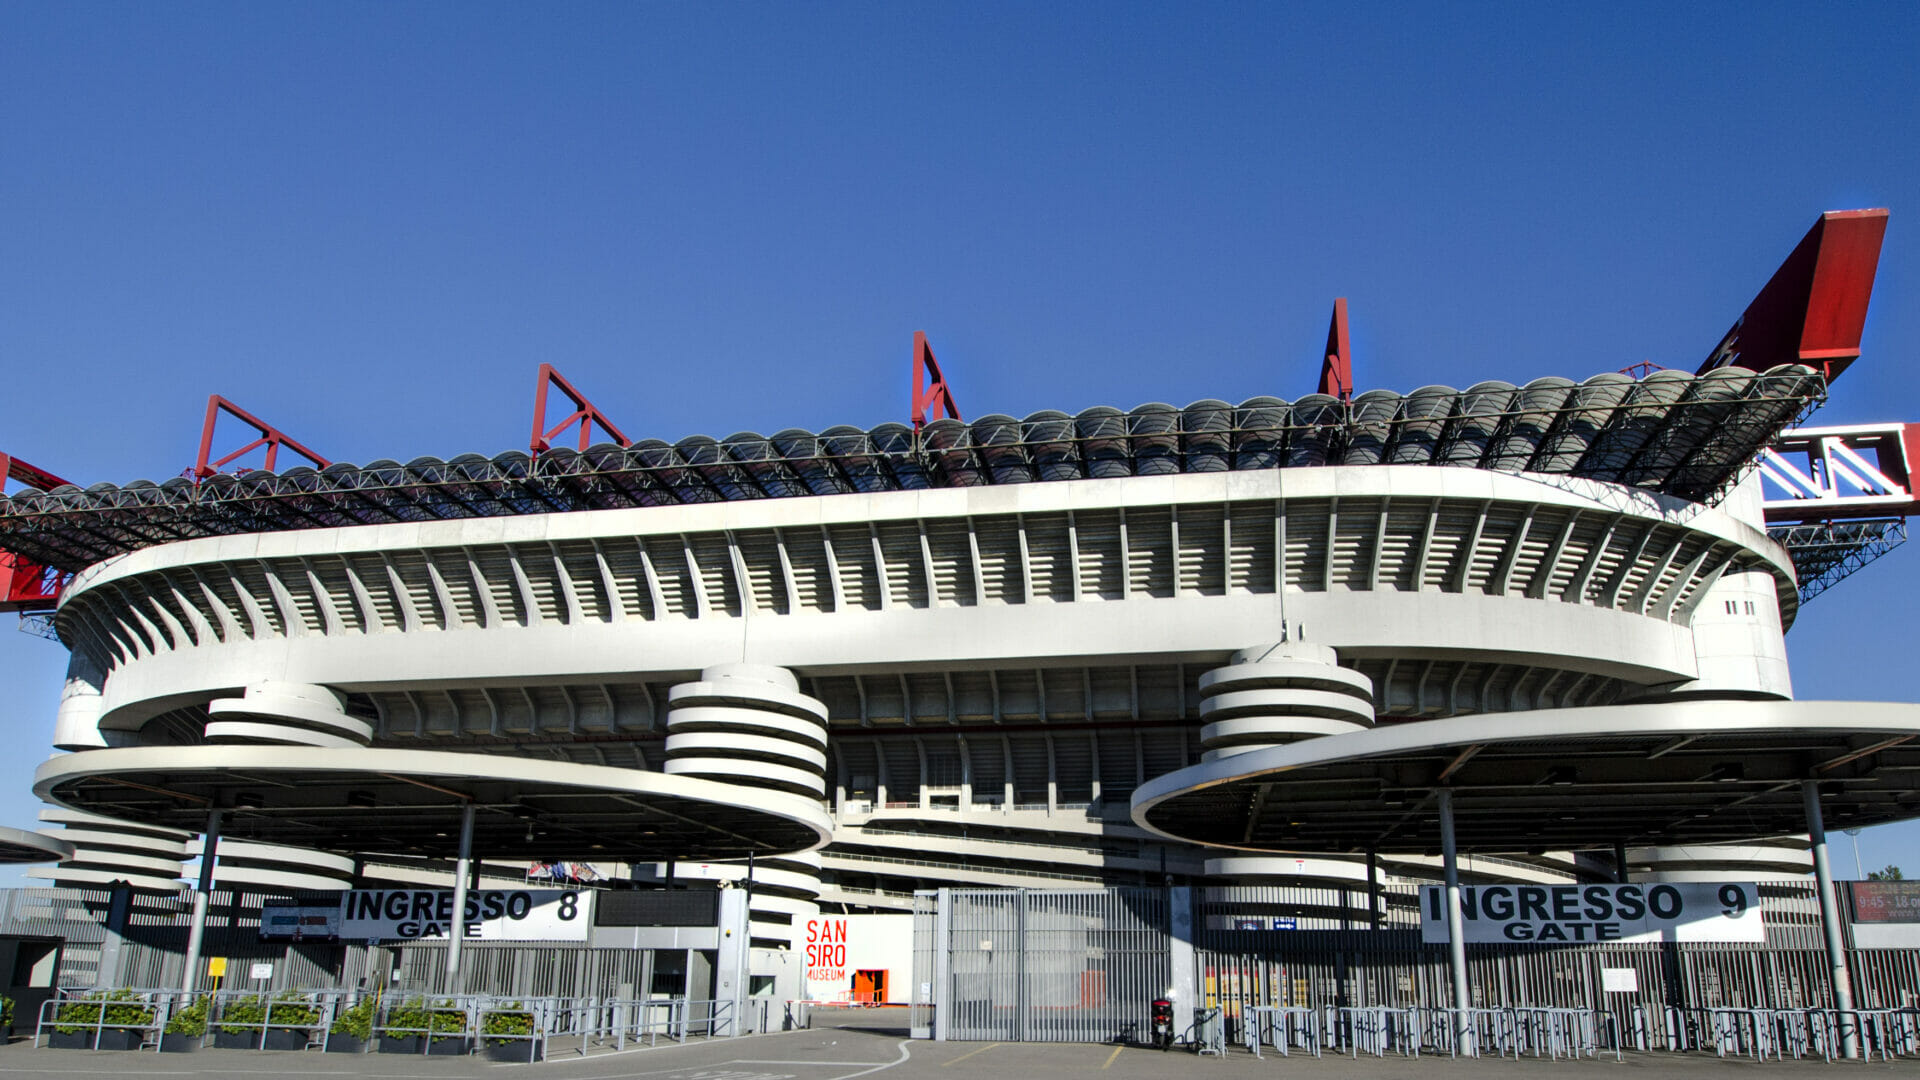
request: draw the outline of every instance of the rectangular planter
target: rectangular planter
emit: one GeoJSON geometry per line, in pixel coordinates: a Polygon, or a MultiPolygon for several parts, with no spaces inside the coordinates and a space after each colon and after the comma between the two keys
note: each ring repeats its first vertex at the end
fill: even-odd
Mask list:
{"type": "Polygon", "coordinates": [[[384,1054],[417,1054],[422,1052],[422,1037],[415,1035],[402,1036],[382,1035],[379,1040],[378,1052],[384,1054]]]}
{"type": "Polygon", "coordinates": [[[489,1042],[485,1049],[485,1055],[490,1061],[503,1062],[529,1063],[543,1060],[538,1041],[531,1039],[522,1039],[497,1042],[489,1042]]]}
{"type": "Polygon", "coordinates": [[[163,1033],[161,1037],[160,1052],[177,1053],[193,1052],[198,1050],[202,1041],[202,1036],[178,1033],[163,1033]]]}
{"type": "Polygon", "coordinates": [[[100,1032],[96,1049],[104,1050],[127,1051],[139,1050],[143,1040],[141,1032],[136,1030],[108,1028],[100,1032]]]}
{"type": "Polygon", "coordinates": [[[304,1029],[270,1028],[266,1030],[263,1049],[277,1051],[298,1051],[305,1050],[309,1043],[309,1035],[304,1029]]]}
{"type": "Polygon", "coordinates": [[[366,1049],[366,1040],[356,1036],[345,1034],[331,1034],[326,1037],[325,1052],[338,1053],[364,1053],[366,1049]]]}
{"type": "Polygon", "coordinates": [[[260,1049],[261,1034],[260,1030],[249,1030],[235,1033],[214,1031],[214,1046],[219,1049],[260,1049]]]}
{"type": "Polygon", "coordinates": [[[94,1032],[90,1029],[84,1031],[69,1033],[54,1031],[49,1036],[49,1047],[57,1049],[92,1049],[94,1032]]]}
{"type": "Polygon", "coordinates": [[[468,1054],[470,1049],[470,1040],[463,1036],[433,1038],[430,1043],[428,1049],[428,1055],[446,1055],[451,1056],[468,1054]]]}

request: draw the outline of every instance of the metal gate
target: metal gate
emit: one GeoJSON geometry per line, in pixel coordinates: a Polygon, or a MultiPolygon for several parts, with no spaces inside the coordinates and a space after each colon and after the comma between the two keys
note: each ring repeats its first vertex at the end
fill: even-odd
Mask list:
{"type": "Polygon", "coordinates": [[[945,938],[947,963],[935,965],[924,1005],[944,1004],[944,1037],[959,1040],[1100,1042],[1139,1036],[1146,1024],[1151,1000],[1165,992],[1170,979],[1167,891],[1158,888],[1122,888],[1085,891],[1025,890],[947,890],[917,898],[921,924],[932,923],[927,951],[936,952],[945,938]]]}

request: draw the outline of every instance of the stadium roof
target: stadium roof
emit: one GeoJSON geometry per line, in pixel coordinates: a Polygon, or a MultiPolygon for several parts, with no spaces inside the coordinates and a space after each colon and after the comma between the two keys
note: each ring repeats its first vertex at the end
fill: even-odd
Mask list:
{"type": "Polygon", "coordinates": [[[1178,839],[1255,851],[1426,851],[1440,843],[1435,791],[1453,791],[1460,847],[1470,851],[1585,848],[1617,842],[1636,844],[1724,843],[1806,831],[1802,781],[1819,780],[1833,828],[1865,827],[1920,816],[1920,793],[1913,781],[1920,764],[1920,705],[1885,702],[1695,700],[1469,716],[1395,723],[1217,758],[1152,779],[1131,796],[1135,823],[1178,839]]]}
{"type": "Polygon", "coordinates": [[[1823,400],[1827,382],[1812,367],[1790,363],[1759,373],[1731,366],[1698,375],[1663,369],[1639,378],[1607,372],[1578,383],[1550,376],[1529,383],[1481,382],[1465,390],[1430,385],[1406,394],[1375,390],[1346,401],[1319,393],[1291,402],[1260,396],[1237,405],[1206,399],[1181,408],[1159,404],[1028,415],[936,420],[918,432],[902,424],[729,436],[549,450],[536,458],[521,452],[369,463],[126,484],[24,491],[0,501],[0,548],[68,573],[119,554],[177,540],[259,532],[723,501],[1229,470],[1348,465],[1449,466],[1576,476],[1618,483],[1692,501],[1710,501],[1741,475],[1764,446],[1823,400]]]}

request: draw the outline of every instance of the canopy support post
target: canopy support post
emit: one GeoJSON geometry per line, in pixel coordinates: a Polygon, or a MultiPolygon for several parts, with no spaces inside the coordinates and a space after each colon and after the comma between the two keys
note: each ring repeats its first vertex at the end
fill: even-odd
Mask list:
{"type": "Polygon", "coordinates": [[[472,801],[463,804],[458,854],[455,871],[455,882],[446,962],[448,992],[458,994],[464,989],[460,966],[463,939],[465,934],[465,909],[468,896],[472,844],[476,809],[472,801]]]}
{"type": "Polygon", "coordinates": [[[1463,913],[1453,810],[1452,791],[1442,788],[1436,792],[1442,841],[1449,951],[1455,1019],[1456,1052],[1478,1056],[1472,1044],[1472,1028],[1464,936],[1463,913]]]}
{"type": "Polygon", "coordinates": [[[210,810],[203,841],[197,890],[194,897],[182,983],[182,992],[191,995],[197,990],[198,976],[210,895],[214,881],[218,844],[222,823],[222,809],[216,808],[210,810]]]}
{"type": "Polygon", "coordinates": [[[1818,781],[1807,778],[1802,785],[1803,798],[1811,843],[1820,912],[1843,1055],[1851,1060],[1860,1056],[1860,1047],[1851,985],[1838,913],[1837,899],[1831,873],[1826,835],[1819,800],[1818,781]]]}

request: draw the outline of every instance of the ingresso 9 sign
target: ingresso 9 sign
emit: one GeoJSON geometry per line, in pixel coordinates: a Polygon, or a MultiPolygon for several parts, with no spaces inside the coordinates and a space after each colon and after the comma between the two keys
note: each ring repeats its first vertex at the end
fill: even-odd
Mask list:
{"type": "MultiPolygon", "coordinates": [[[[1765,942],[1757,886],[1750,883],[1661,883],[1655,884],[1558,885],[1554,886],[1498,885],[1461,887],[1465,937],[1467,943],[1566,943],[1600,941],[1643,942],[1765,942]]],[[[1431,944],[1448,941],[1444,886],[1425,886],[1421,895],[1422,940],[1431,944]]]]}

